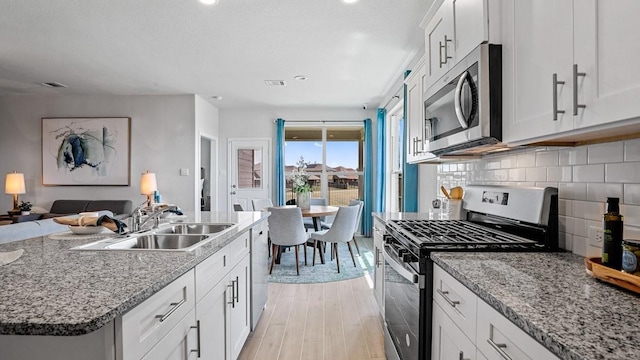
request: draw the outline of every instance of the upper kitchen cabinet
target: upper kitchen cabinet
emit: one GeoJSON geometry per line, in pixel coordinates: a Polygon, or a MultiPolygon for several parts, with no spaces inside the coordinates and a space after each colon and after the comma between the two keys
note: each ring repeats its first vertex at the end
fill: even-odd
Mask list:
{"type": "Polygon", "coordinates": [[[635,104],[640,95],[640,73],[634,71],[636,59],[640,56],[640,47],[636,46],[640,38],[634,13],[640,13],[640,2],[632,0],[610,1],[588,0],[560,0],[540,2],[533,0],[503,0],[503,141],[515,145],[539,142],[557,142],[591,140],[601,137],[628,135],[630,129],[621,126],[634,126],[634,121],[625,122],[621,121],[640,116],[640,108],[635,104]]]}
{"type": "Polygon", "coordinates": [[[498,21],[489,21],[494,18],[499,20],[500,0],[445,0],[440,2],[436,1],[425,17],[422,26],[425,30],[426,74],[426,89],[443,75],[459,60],[465,57],[482,42],[500,43],[500,29],[498,21]]]}
{"type": "Polygon", "coordinates": [[[424,123],[424,107],[423,98],[425,79],[425,65],[424,58],[422,58],[405,80],[406,90],[406,114],[405,118],[407,126],[406,134],[407,138],[407,162],[412,163],[435,157],[430,153],[424,152],[425,141],[429,140],[425,138],[424,123]]]}

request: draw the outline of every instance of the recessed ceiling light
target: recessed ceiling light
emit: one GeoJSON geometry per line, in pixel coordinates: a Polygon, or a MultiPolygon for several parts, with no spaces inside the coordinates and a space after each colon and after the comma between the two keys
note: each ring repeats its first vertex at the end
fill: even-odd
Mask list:
{"type": "Polygon", "coordinates": [[[199,0],[202,4],[209,5],[214,5],[219,1],[217,0],[199,0]]]}
{"type": "Polygon", "coordinates": [[[222,98],[224,97],[220,96],[214,95],[216,96],[211,96],[212,99],[218,100],[222,100],[222,98]]]}
{"type": "Polygon", "coordinates": [[[307,80],[307,77],[302,75],[296,75],[298,76],[294,76],[294,79],[301,81],[307,80]]]}
{"type": "Polygon", "coordinates": [[[342,0],[344,3],[349,4],[355,3],[359,0],[342,0]]]}

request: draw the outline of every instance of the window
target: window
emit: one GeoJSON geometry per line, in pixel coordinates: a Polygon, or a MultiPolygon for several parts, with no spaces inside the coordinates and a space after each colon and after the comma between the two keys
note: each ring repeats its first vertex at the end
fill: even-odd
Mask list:
{"type": "Polygon", "coordinates": [[[237,149],[237,156],[238,162],[237,166],[238,172],[237,176],[238,186],[241,189],[261,188],[262,186],[261,178],[262,172],[262,166],[261,161],[262,157],[261,150],[249,149],[237,149]]]}
{"type": "Polygon", "coordinates": [[[363,171],[363,155],[364,129],[361,123],[339,124],[301,124],[285,125],[285,156],[286,196],[287,201],[295,198],[290,180],[290,176],[301,156],[307,165],[306,171],[309,175],[313,198],[327,198],[329,204],[335,206],[348,205],[350,199],[362,199],[363,171]]]}
{"type": "Polygon", "coordinates": [[[397,106],[392,109],[387,116],[388,131],[387,138],[391,140],[387,143],[387,159],[391,159],[387,163],[386,177],[387,181],[386,202],[386,207],[385,211],[392,212],[398,212],[402,211],[403,184],[403,165],[405,161],[404,140],[404,130],[405,122],[403,116],[402,101],[397,106]]]}

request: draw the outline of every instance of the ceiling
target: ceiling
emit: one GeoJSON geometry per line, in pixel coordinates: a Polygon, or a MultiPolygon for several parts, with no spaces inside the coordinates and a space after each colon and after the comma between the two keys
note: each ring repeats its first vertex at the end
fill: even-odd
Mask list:
{"type": "Polygon", "coordinates": [[[207,6],[196,0],[0,0],[0,95],[39,94],[106,94],[125,95],[148,94],[198,94],[220,108],[298,107],[350,107],[377,106],[410,61],[425,45],[419,24],[433,0],[361,0],[351,5],[338,0],[219,0],[217,5],[207,6]],[[285,80],[286,87],[268,87],[263,80],[285,80]],[[48,88],[41,86],[40,82],[60,82],[69,88],[48,88]],[[295,75],[306,75],[307,81],[294,80],[295,75]],[[221,96],[222,100],[213,100],[211,96],[221,96]]]}

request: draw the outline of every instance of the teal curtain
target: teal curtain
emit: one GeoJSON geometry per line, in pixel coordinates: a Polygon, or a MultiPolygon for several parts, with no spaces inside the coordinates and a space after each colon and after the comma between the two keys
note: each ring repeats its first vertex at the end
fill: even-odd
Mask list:
{"type": "Polygon", "coordinates": [[[382,108],[377,108],[377,129],[376,136],[377,140],[376,157],[376,169],[375,212],[384,212],[385,208],[385,188],[386,190],[385,177],[386,163],[385,159],[386,143],[386,133],[385,129],[386,113],[386,109],[382,108]]]}
{"type": "Polygon", "coordinates": [[[285,204],[285,175],[284,173],[285,169],[284,138],[284,129],[285,121],[279,117],[276,122],[276,133],[275,156],[275,187],[276,191],[275,196],[275,206],[281,206],[285,204]]]}
{"type": "Polygon", "coordinates": [[[373,159],[374,155],[373,151],[372,136],[372,124],[371,119],[364,119],[364,126],[365,137],[364,142],[364,178],[364,202],[362,223],[363,229],[363,235],[370,238],[372,235],[373,221],[372,215],[373,205],[372,207],[373,199],[373,159]]]}
{"type": "MultiPolygon", "coordinates": [[[[417,212],[418,208],[418,166],[415,164],[407,164],[406,159],[403,162],[403,186],[402,209],[403,212],[417,212]]],[[[405,126],[403,140],[403,148],[405,152],[407,148],[408,136],[407,132],[409,127],[407,123],[405,126]]],[[[407,109],[407,103],[405,100],[403,113],[404,113],[406,119],[407,109]]],[[[404,99],[407,99],[407,87],[405,83],[404,88],[404,99]]],[[[410,74],[409,70],[405,72],[405,78],[410,74]]]]}

